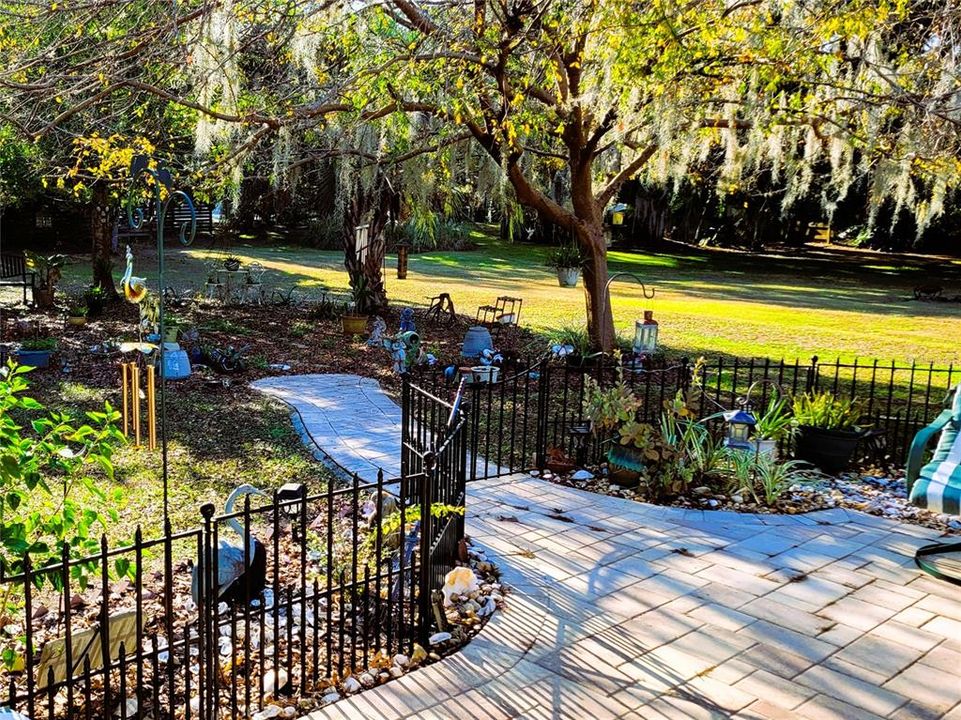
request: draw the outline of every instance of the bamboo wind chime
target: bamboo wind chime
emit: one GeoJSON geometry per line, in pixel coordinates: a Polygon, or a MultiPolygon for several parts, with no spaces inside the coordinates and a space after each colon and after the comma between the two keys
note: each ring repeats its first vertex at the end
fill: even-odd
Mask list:
{"type": "Polygon", "coordinates": [[[140,369],[136,362],[121,363],[123,426],[124,435],[129,438],[132,431],[136,446],[142,446],[141,427],[141,399],[145,399],[146,403],[147,439],[147,446],[149,450],[154,450],[157,446],[156,422],[155,369],[153,365],[147,365],[146,370],[146,392],[141,391],[140,384],[140,369]]]}

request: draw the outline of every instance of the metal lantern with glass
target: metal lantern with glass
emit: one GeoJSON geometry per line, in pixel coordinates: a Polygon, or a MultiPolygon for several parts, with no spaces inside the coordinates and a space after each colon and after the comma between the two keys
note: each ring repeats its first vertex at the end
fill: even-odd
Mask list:
{"type": "Polygon", "coordinates": [[[730,410],[722,414],[727,426],[727,436],[725,440],[725,446],[741,450],[752,450],[753,446],[750,440],[750,435],[757,422],[755,416],[745,409],[730,410]]]}
{"type": "Polygon", "coordinates": [[[653,317],[653,312],[649,310],[645,310],[643,320],[635,320],[635,334],[633,344],[633,350],[636,355],[652,355],[655,351],[657,346],[658,330],[658,323],[653,317]]]}

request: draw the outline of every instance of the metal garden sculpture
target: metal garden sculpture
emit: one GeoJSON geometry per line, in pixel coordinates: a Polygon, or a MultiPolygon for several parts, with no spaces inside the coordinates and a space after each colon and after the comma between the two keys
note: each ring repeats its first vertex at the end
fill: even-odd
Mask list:
{"type": "MultiPolygon", "coordinates": [[[[138,199],[143,193],[137,189],[138,181],[144,180],[152,196],[156,234],[158,262],[158,287],[164,288],[164,230],[168,211],[173,203],[179,202],[187,208],[190,218],[179,225],[179,241],[184,245],[190,245],[195,237],[197,224],[196,210],[190,196],[183,191],[174,188],[172,176],[168,170],[151,166],[150,160],[141,154],[133,158],[130,166],[131,182],[126,203],[128,224],[132,230],[140,230],[144,226],[147,216],[145,210],[138,205],[138,199]]],[[[168,501],[168,466],[165,401],[164,344],[159,342],[158,363],[161,369],[159,415],[160,440],[162,459],[164,522],[165,532],[170,533],[168,501]]],[[[127,271],[124,276],[123,287],[125,296],[129,301],[139,304],[144,303],[148,295],[145,279],[132,276],[133,257],[128,247],[127,258],[127,271]]],[[[165,332],[165,319],[162,299],[158,294],[155,305],[148,309],[149,316],[155,316],[157,333],[162,339],[165,332]]]]}

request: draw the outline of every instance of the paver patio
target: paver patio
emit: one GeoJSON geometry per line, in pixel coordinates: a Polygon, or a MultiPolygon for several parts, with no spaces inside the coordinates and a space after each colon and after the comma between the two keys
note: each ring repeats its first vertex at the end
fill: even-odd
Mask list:
{"type": "MultiPolygon", "coordinates": [[[[685,718],[961,718],[961,595],[957,587],[928,578],[913,567],[913,549],[936,536],[935,531],[842,509],[791,516],[738,514],[666,508],[588,493],[519,475],[473,482],[468,488],[468,531],[502,567],[505,581],[514,588],[507,605],[464,650],[441,662],[311,714],[309,718],[685,718]]],[[[351,398],[351,416],[337,417],[336,402],[320,413],[301,415],[309,437],[327,437],[311,424],[322,420],[344,438],[378,429],[369,421],[391,401],[366,380],[351,398]]],[[[344,442],[322,449],[344,467],[365,460],[369,444],[344,442]]],[[[323,396],[296,377],[286,391],[291,398],[323,396]]],[[[270,382],[275,391],[291,378],[274,379],[270,382]]],[[[399,426],[394,437],[394,455],[399,444],[399,426]]]]}

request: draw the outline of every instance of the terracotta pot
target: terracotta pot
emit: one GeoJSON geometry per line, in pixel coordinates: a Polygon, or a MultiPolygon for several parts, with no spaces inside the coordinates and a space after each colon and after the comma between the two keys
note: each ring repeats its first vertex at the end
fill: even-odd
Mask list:
{"type": "Polygon", "coordinates": [[[364,334],[367,329],[367,316],[359,315],[346,314],[342,317],[343,333],[346,335],[357,335],[364,334]]]}

